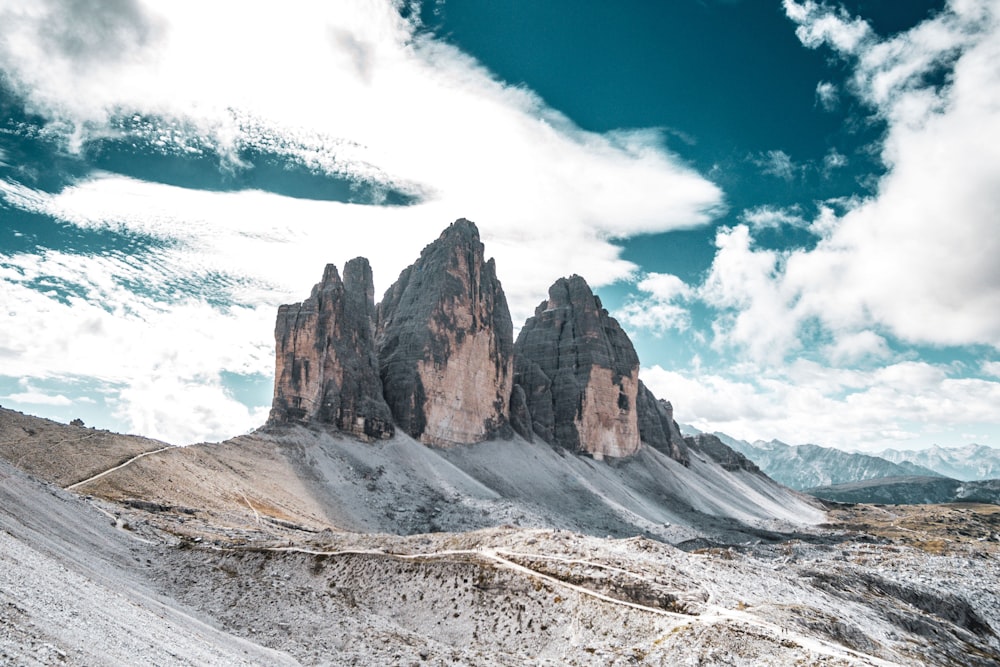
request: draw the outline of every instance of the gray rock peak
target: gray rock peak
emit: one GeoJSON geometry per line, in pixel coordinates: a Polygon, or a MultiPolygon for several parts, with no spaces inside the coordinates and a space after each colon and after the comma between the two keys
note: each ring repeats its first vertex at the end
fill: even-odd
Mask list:
{"type": "Polygon", "coordinates": [[[515,345],[515,382],[524,392],[533,433],[547,442],[601,458],[605,456],[622,457],[635,453],[640,445],[636,406],[637,402],[639,361],[631,342],[619,325],[607,312],[581,276],[575,275],[557,280],[550,288],[548,300],[541,303],[522,329],[515,345]]]}
{"type": "Polygon", "coordinates": [[[462,218],[451,224],[436,240],[424,248],[418,260],[400,273],[398,280],[386,292],[377,309],[376,345],[385,397],[398,426],[427,445],[442,446],[479,442],[508,432],[508,404],[512,387],[513,328],[506,299],[496,273],[494,259],[486,260],[476,224],[462,218]]]}
{"type": "Polygon", "coordinates": [[[673,418],[673,409],[670,402],[657,398],[640,380],[637,402],[638,427],[642,441],[686,466],[690,465],[690,459],[687,447],[678,425],[673,418]]]}
{"type": "Polygon", "coordinates": [[[300,303],[280,306],[276,323],[276,369],[274,399],[268,423],[313,422],[328,424],[366,440],[391,437],[394,432],[390,411],[383,398],[374,343],[374,291],[371,268],[367,260],[359,257],[345,264],[343,281],[335,265],[327,264],[321,282],[313,287],[310,297],[300,303]]]}

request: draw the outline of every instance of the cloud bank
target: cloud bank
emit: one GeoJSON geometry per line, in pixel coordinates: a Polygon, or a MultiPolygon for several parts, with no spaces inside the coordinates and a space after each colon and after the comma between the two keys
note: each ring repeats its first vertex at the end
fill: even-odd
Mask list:
{"type": "MultiPolygon", "coordinates": [[[[805,48],[828,49],[850,66],[851,74],[839,94],[853,94],[886,129],[879,150],[886,169],[871,197],[819,204],[819,214],[810,222],[798,210],[763,206],[743,212],[739,224],[718,230],[714,262],[701,285],[684,286],[715,311],[713,346],[723,359],[742,358],[743,362],[715,371],[695,366],[680,373],[656,367],[644,369],[645,382],[664,395],[677,396],[678,414],[690,414],[694,425],[743,437],[874,448],[899,440],[958,437],[961,423],[988,425],[984,433],[995,430],[995,405],[1000,392],[995,361],[974,368],[966,364],[912,362],[917,348],[1000,350],[1000,237],[996,232],[1000,198],[1000,22],[1000,4],[994,0],[953,0],[940,12],[909,30],[884,39],[864,20],[823,2],[784,0],[784,8],[805,48]],[[758,244],[757,235],[784,226],[809,229],[818,239],[813,247],[781,250],[758,244]]],[[[756,159],[764,173],[792,179],[794,163],[778,150],[756,159]]],[[[817,101],[826,110],[837,101],[838,87],[828,81],[816,84],[817,101]]],[[[826,167],[842,167],[847,158],[831,152],[826,167]]]]}
{"type": "Polygon", "coordinates": [[[279,11],[270,3],[117,0],[96,5],[70,0],[4,1],[0,1],[0,71],[6,84],[44,124],[38,132],[68,155],[87,160],[104,141],[178,157],[217,159],[220,170],[238,174],[252,169],[247,154],[268,154],[322,177],[413,197],[409,206],[322,201],[242,188],[224,191],[178,186],[119,173],[95,171],[51,192],[10,174],[0,182],[0,203],[88,233],[151,240],[144,254],[75,253],[56,248],[0,255],[3,297],[11,306],[0,342],[11,377],[93,377],[105,382],[126,429],[175,442],[223,438],[261,423],[263,406],[243,407],[221,380],[223,372],[270,373],[274,306],[305,297],[326,264],[364,255],[371,259],[380,291],[452,220],[463,216],[478,222],[489,253],[495,256],[516,322],[527,316],[555,278],[579,271],[597,286],[630,276],[638,268],[620,258],[616,238],[707,224],[724,206],[721,190],[670,153],[657,130],[625,130],[603,134],[583,131],[528,90],[501,82],[474,59],[425,32],[392,1],[289,2],[279,11]],[[44,332],[45,346],[21,333],[55,320],[61,324],[44,332]]]}

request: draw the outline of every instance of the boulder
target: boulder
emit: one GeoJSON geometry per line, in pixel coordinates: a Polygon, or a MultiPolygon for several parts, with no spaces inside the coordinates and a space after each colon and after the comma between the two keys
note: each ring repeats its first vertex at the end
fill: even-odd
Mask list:
{"type": "Polygon", "coordinates": [[[377,309],[376,347],[385,399],[399,428],[427,445],[446,446],[474,443],[510,433],[508,406],[512,388],[513,329],[506,299],[496,273],[494,260],[484,261],[484,248],[474,223],[461,219],[451,224],[436,241],[425,247],[416,263],[402,271],[397,281],[386,292],[377,309]]]}
{"type": "Polygon", "coordinates": [[[280,306],[276,323],[276,369],[274,399],[268,423],[313,422],[333,425],[338,429],[366,440],[390,438],[394,433],[390,409],[384,399],[375,350],[374,327],[374,291],[371,268],[366,258],[356,258],[345,264],[343,281],[334,264],[328,264],[321,279],[304,302],[280,306]]]}
{"type": "Polygon", "coordinates": [[[578,452],[588,453],[599,459],[605,456],[622,457],[635,453],[640,446],[637,407],[639,361],[631,341],[616,321],[607,312],[582,277],[575,275],[557,280],[550,288],[548,300],[541,303],[523,327],[515,344],[515,383],[523,389],[534,433],[547,442],[578,452]]]}

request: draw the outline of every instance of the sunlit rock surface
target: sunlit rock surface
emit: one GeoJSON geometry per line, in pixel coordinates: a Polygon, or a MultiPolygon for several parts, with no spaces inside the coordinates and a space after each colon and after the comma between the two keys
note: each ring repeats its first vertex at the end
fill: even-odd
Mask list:
{"type": "Polygon", "coordinates": [[[335,425],[339,429],[365,439],[389,438],[394,432],[391,415],[383,396],[374,343],[374,311],[372,271],[366,258],[356,258],[345,265],[343,281],[333,263],[326,266],[321,282],[314,286],[310,297],[301,303],[280,306],[275,330],[276,344],[276,373],[274,397],[269,423],[274,424],[296,421],[316,422],[335,425]]]}
{"type": "Polygon", "coordinates": [[[641,445],[636,407],[639,383],[638,379],[639,361],[631,342],[616,320],[610,317],[582,277],[576,275],[561,279],[549,288],[549,299],[537,307],[534,316],[526,322],[515,345],[515,383],[524,390],[533,433],[550,443],[590,454],[599,459],[605,456],[622,457],[635,453],[641,445]]]}
{"type": "Polygon", "coordinates": [[[428,445],[441,446],[475,443],[508,432],[508,403],[512,387],[513,329],[507,304],[492,259],[484,261],[484,251],[476,225],[462,218],[448,227],[392,285],[377,308],[377,349],[385,398],[400,429],[428,445]]]}

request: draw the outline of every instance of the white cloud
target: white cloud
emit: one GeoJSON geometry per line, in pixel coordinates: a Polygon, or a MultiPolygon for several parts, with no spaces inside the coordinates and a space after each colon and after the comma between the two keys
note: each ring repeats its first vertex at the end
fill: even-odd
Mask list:
{"type": "Polygon", "coordinates": [[[82,229],[147,236],[156,245],[144,257],[59,254],[0,256],[1,288],[18,325],[0,332],[0,347],[15,351],[16,372],[39,378],[78,373],[123,385],[118,412],[139,432],[170,440],[213,439],[255,426],[262,417],[226,398],[217,378],[222,369],[272,373],[274,305],[306,297],[328,261],[342,264],[358,254],[370,257],[379,294],[449,222],[463,216],[478,222],[488,254],[495,257],[515,322],[524,321],[556,277],[583,272],[595,287],[630,277],[638,267],[622,258],[612,239],[707,224],[723,207],[721,190],[668,152],[658,131],[585,132],[523,87],[505,85],[462,51],[422,33],[400,16],[395,1],[290,2],[277,12],[269,3],[117,0],[96,6],[53,1],[0,1],[0,70],[33,111],[50,120],[44,131],[72,152],[93,139],[128,135],[168,152],[213,151],[238,172],[243,148],[269,151],[318,171],[419,195],[417,205],[390,208],[296,199],[257,191],[207,193],[101,173],[51,195],[12,181],[0,182],[0,196],[7,204],[43,213],[82,229]],[[208,307],[205,299],[237,307],[208,307]],[[51,283],[51,299],[37,291],[51,283]],[[74,293],[59,300],[66,283],[74,293]],[[206,407],[194,411],[191,395],[206,407]]]}
{"type": "Polygon", "coordinates": [[[672,274],[656,273],[648,273],[636,285],[637,289],[649,295],[643,298],[632,298],[619,310],[613,314],[624,326],[646,329],[659,334],[671,329],[684,330],[690,325],[690,314],[682,304],[693,297],[692,289],[678,277],[672,274]]]}
{"type": "Polygon", "coordinates": [[[724,312],[717,328],[717,345],[746,348],[756,360],[778,360],[801,348],[803,332],[818,327],[839,341],[865,342],[865,330],[878,329],[910,344],[1000,346],[1000,238],[996,233],[996,211],[1000,210],[1000,72],[994,65],[1000,58],[1000,6],[995,2],[971,0],[956,2],[912,30],[883,41],[842,14],[811,2],[785,4],[789,16],[801,23],[800,37],[808,47],[827,43],[850,59],[855,68],[854,91],[888,123],[882,154],[888,169],[871,198],[853,202],[839,215],[828,205],[809,228],[823,237],[816,247],[782,253],[756,248],[747,228],[721,231],[717,255],[703,292],[707,301],[724,312]],[[930,73],[947,82],[938,88],[927,83],[930,73]]]}
{"type": "Polygon", "coordinates": [[[859,17],[851,18],[844,8],[832,9],[827,5],[810,0],[800,3],[790,0],[782,0],[786,14],[799,25],[796,30],[796,34],[802,43],[814,49],[824,43],[829,43],[844,53],[853,53],[872,39],[872,32],[869,25],[859,17]]]}
{"type": "Polygon", "coordinates": [[[783,208],[764,205],[745,210],[741,213],[739,219],[755,230],[764,229],[773,229],[785,225],[796,227],[806,227],[810,224],[802,216],[800,207],[796,205],[791,207],[783,208]]]}
{"type": "Polygon", "coordinates": [[[763,174],[774,176],[787,181],[791,181],[795,179],[801,171],[801,167],[793,162],[790,156],[782,150],[771,150],[752,158],[753,163],[758,166],[763,174]]]}
{"type": "Polygon", "coordinates": [[[53,395],[31,389],[27,391],[0,397],[0,400],[3,400],[32,405],[63,406],[68,406],[74,404],[71,399],[61,394],[53,395]]]}
{"type": "Polygon", "coordinates": [[[823,81],[818,83],[816,87],[816,98],[818,105],[826,111],[832,111],[837,108],[839,101],[839,90],[837,86],[830,82],[823,81]]]}
{"type": "Polygon", "coordinates": [[[831,148],[824,157],[823,162],[825,174],[829,175],[833,170],[845,167],[848,163],[848,158],[844,155],[838,152],[835,148],[831,148]]]}
{"type": "Polygon", "coordinates": [[[691,368],[679,373],[657,366],[641,368],[641,379],[657,396],[672,401],[677,419],[704,431],[720,431],[749,441],[776,438],[790,444],[811,443],[842,448],[875,451],[889,447],[925,446],[934,442],[957,444],[970,423],[995,431],[995,406],[1000,397],[1000,382],[951,377],[948,369],[919,362],[900,362],[872,372],[837,369],[802,360],[785,369],[757,370],[751,374],[714,374],[691,368]]]}
{"type": "Polygon", "coordinates": [[[828,346],[825,351],[829,359],[836,365],[853,364],[867,360],[888,358],[891,354],[887,341],[881,336],[869,330],[847,333],[839,337],[836,342],[828,346]]]}
{"type": "Polygon", "coordinates": [[[717,347],[732,346],[742,348],[755,361],[781,362],[787,353],[799,347],[798,322],[792,308],[794,295],[787,292],[785,286],[778,278],[784,270],[786,253],[755,248],[749,228],[744,224],[731,228],[722,228],[717,233],[716,241],[717,251],[710,271],[697,293],[704,302],[721,311],[713,326],[717,347]]]}
{"type": "Polygon", "coordinates": [[[984,362],[981,365],[982,372],[992,377],[1000,378],[1000,362],[996,361],[990,361],[984,362]]]}

